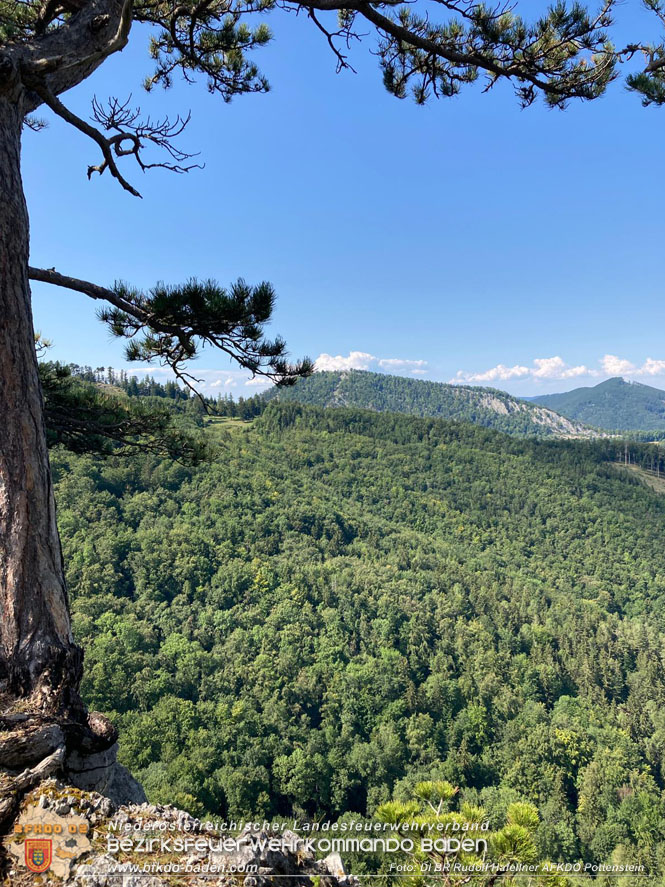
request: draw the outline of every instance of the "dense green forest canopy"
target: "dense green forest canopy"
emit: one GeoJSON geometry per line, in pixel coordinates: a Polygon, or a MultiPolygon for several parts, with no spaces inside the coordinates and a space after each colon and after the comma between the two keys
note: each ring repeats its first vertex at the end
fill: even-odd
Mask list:
{"type": "MultiPolygon", "coordinates": [[[[641,861],[652,875],[665,872],[665,674],[662,661],[665,638],[665,499],[614,463],[624,454],[618,441],[545,441],[513,438],[472,425],[347,409],[325,410],[277,401],[252,423],[226,422],[213,427],[219,456],[211,463],[189,468],[150,454],[103,460],[58,448],[51,453],[76,634],[86,651],[85,697],[90,706],[108,713],[121,729],[122,757],[154,799],[221,816],[293,814],[317,818],[373,814],[381,804],[409,799],[420,780],[446,780],[460,789],[459,801],[482,805],[499,825],[516,803],[531,803],[539,810],[534,839],[541,859],[641,861]]],[[[630,456],[648,468],[657,448],[636,444],[630,456]]]]}
{"type": "Polygon", "coordinates": [[[607,429],[620,431],[637,430],[665,432],[665,391],[640,383],[627,381],[617,376],[593,387],[582,387],[560,394],[542,395],[529,399],[571,419],[607,429]]]}
{"type": "Polygon", "coordinates": [[[339,372],[318,372],[306,379],[301,380],[289,390],[272,389],[265,397],[324,407],[346,406],[385,412],[405,413],[422,417],[433,417],[471,422],[518,436],[567,437],[595,436],[594,430],[578,422],[573,422],[550,410],[514,397],[497,389],[456,385],[413,379],[381,373],[354,370],[339,372]]]}

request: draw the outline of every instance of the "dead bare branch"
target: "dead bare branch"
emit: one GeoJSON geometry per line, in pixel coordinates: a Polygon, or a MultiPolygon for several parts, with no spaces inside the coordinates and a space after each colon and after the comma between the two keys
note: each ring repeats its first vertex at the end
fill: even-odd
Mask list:
{"type": "Polygon", "coordinates": [[[184,132],[191,118],[191,113],[184,118],[178,115],[173,123],[168,117],[154,121],[149,117],[141,119],[141,108],[131,109],[131,96],[123,103],[114,97],[110,98],[105,108],[95,96],[93,100],[93,118],[97,124],[107,131],[115,133],[107,139],[109,144],[117,157],[133,156],[142,171],[154,168],[161,168],[181,174],[196,168],[202,168],[201,164],[186,164],[185,162],[198,155],[182,151],[172,141],[184,132]],[[146,143],[167,152],[174,162],[145,162],[141,153],[146,143]]]}
{"type": "Polygon", "coordinates": [[[54,113],[96,142],[101,150],[104,160],[102,164],[88,167],[88,178],[96,171],[101,174],[108,168],[112,176],[120,183],[123,188],[136,197],[141,197],[140,193],[123,177],[118,168],[112,153],[110,141],[104,137],[101,132],[68,109],[57,96],[53,95],[43,83],[35,83],[32,87],[42,100],[54,113]]]}

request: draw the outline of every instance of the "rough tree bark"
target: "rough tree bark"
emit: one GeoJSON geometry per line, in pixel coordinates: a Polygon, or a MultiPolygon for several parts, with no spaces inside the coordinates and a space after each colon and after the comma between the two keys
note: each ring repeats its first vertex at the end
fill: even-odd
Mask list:
{"type": "MultiPolygon", "coordinates": [[[[28,270],[29,227],[20,169],[21,133],[25,116],[39,107],[44,95],[50,100],[86,79],[109,55],[124,48],[131,24],[131,0],[88,0],[84,9],[60,27],[26,41],[0,46],[0,731],[13,729],[7,716],[25,712],[40,723],[57,721],[65,730],[68,749],[109,747],[116,733],[105,719],[88,715],[79,695],[83,655],[72,637],[61,550],[57,530],[35,348],[28,270]]],[[[2,767],[3,740],[0,734],[0,763],[2,767]]]]}
{"type": "Polygon", "coordinates": [[[72,637],[48,458],[34,339],[28,271],[29,237],[28,217],[21,180],[20,155],[23,108],[20,84],[10,80],[0,95],[0,614],[0,685],[5,711],[20,702],[28,710],[76,721],[86,717],[78,693],[82,670],[82,653],[72,637]]]}

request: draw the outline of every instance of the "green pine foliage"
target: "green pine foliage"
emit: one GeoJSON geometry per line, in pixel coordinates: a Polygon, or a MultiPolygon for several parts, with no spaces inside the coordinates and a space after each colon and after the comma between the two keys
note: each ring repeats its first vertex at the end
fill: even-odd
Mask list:
{"type": "MultiPolygon", "coordinates": [[[[665,104],[665,45],[662,40],[656,43],[643,44],[636,46],[632,45],[627,48],[626,55],[631,55],[637,52],[643,53],[646,63],[642,70],[630,74],[626,79],[627,88],[641,95],[643,106],[655,105],[660,106],[665,104]]],[[[645,8],[655,14],[661,25],[665,24],[665,5],[659,0],[643,0],[645,8]]]]}
{"type": "MultiPolygon", "coordinates": [[[[93,373],[74,372],[72,367],[45,361],[39,364],[48,445],[52,447],[61,444],[73,452],[113,455],[149,452],[193,464],[209,457],[208,442],[202,432],[203,423],[200,416],[203,407],[197,401],[186,399],[179,410],[153,395],[154,382],[144,386],[145,396],[138,399],[128,396],[128,391],[111,384],[112,377],[104,384],[97,382],[93,373]]],[[[158,386],[180,406],[182,389],[172,383],[167,383],[171,387],[158,386]]],[[[134,376],[125,384],[125,389],[139,388],[137,380],[134,376]]]]}
{"type": "MultiPolygon", "coordinates": [[[[427,887],[432,884],[461,885],[469,882],[469,870],[482,873],[482,865],[490,862],[502,870],[501,883],[513,885],[524,879],[511,877],[511,867],[540,865],[544,868],[549,863],[539,854],[536,836],[540,820],[537,808],[531,803],[517,802],[508,805],[501,827],[489,828],[488,812],[483,808],[460,800],[459,790],[446,781],[422,781],[413,788],[413,799],[406,801],[392,801],[380,806],[376,812],[377,819],[399,833],[400,837],[413,841],[414,849],[402,851],[397,866],[401,863],[400,882],[407,887],[427,887]]],[[[476,881],[491,883],[492,875],[496,881],[499,877],[491,870],[486,876],[476,875],[476,881]]],[[[540,887],[545,887],[549,877],[541,877],[531,880],[540,887]]],[[[549,882],[548,887],[566,887],[567,882],[562,878],[558,883],[549,882]]],[[[384,858],[382,868],[392,871],[384,858]]]]}
{"type": "MultiPolygon", "coordinates": [[[[509,80],[522,106],[531,105],[539,94],[550,107],[564,107],[570,99],[592,100],[600,97],[617,75],[617,53],[610,39],[613,0],[608,0],[596,11],[574,1],[569,5],[559,0],[529,22],[510,4],[439,3],[430,7],[381,2],[371,7],[334,0],[323,7],[303,1],[295,6],[305,11],[325,34],[340,69],[351,67],[346,55],[350,44],[372,35],[386,89],[400,99],[410,94],[417,103],[457,95],[462,87],[481,79],[487,92],[499,80],[509,80]]],[[[179,75],[189,82],[202,78],[210,91],[228,102],[238,95],[268,92],[270,85],[254,58],[273,38],[266,17],[284,8],[274,0],[226,2],[211,0],[202,7],[196,2],[182,2],[175,8],[164,0],[137,0],[130,9],[131,20],[150,29],[149,53],[155,67],[143,82],[147,91],[157,85],[168,89],[179,75]]],[[[0,0],[0,47],[14,47],[63,26],[73,9],[70,5],[46,5],[38,0],[0,0]]]]}
{"type": "Polygon", "coordinates": [[[267,281],[253,287],[241,279],[226,289],[212,280],[200,281],[192,279],[180,286],[156,285],[147,293],[117,283],[113,291],[122,307],[106,307],[100,310],[99,317],[116,337],[126,339],[125,356],[128,361],[155,362],[171,368],[178,378],[191,388],[196,380],[186,371],[187,364],[207,346],[218,348],[245,369],[275,380],[278,386],[294,384],[297,379],[313,372],[313,363],[307,358],[293,365],[288,362],[285,341],[279,337],[272,340],[265,337],[265,327],[270,321],[275,303],[275,291],[267,281]]]}
{"type": "MultiPolygon", "coordinates": [[[[642,862],[653,878],[665,874],[665,673],[661,663],[665,634],[665,499],[612,464],[620,453],[618,441],[545,441],[512,438],[477,426],[348,409],[324,410],[278,401],[253,422],[216,430],[218,459],[194,468],[148,454],[101,461],[58,448],[51,454],[76,635],[86,650],[85,697],[90,706],[108,713],[120,727],[122,759],[145,785],[151,798],[217,816],[292,814],[314,818],[372,816],[386,804],[425,803],[422,782],[455,786],[454,814],[484,809],[505,853],[557,860],[642,862]]],[[[636,444],[633,461],[651,450],[636,444]]]]}

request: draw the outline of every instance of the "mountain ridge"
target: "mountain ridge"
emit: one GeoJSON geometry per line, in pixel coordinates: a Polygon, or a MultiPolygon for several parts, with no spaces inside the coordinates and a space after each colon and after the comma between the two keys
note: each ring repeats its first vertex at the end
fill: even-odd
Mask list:
{"type": "Polygon", "coordinates": [[[274,389],[266,395],[269,400],[295,401],[308,405],[324,407],[354,407],[382,412],[398,412],[421,417],[451,419],[469,422],[517,436],[560,437],[564,438],[597,437],[599,432],[585,424],[565,417],[551,409],[496,389],[411,379],[400,376],[356,370],[318,372],[290,388],[274,389]]]}
{"type": "Polygon", "coordinates": [[[557,412],[569,419],[612,431],[665,431],[665,391],[638,382],[628,381],[620,377],[614,377],[594,386],[582,387],[566,392],[543,395],[524,399],[557,412]]]}

